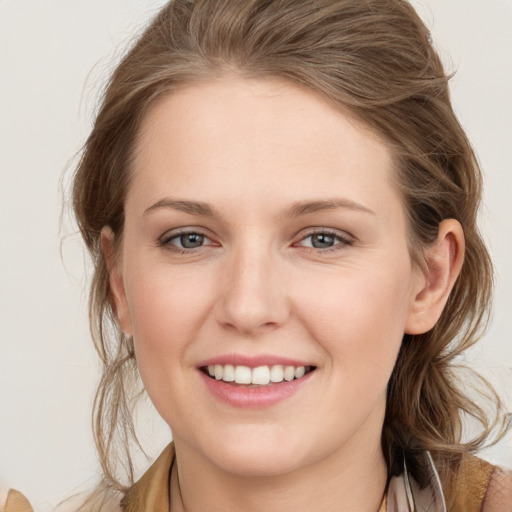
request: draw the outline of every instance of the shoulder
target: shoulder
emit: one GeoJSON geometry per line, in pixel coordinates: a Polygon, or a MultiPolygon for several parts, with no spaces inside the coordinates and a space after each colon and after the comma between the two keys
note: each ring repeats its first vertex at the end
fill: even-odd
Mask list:
{"type": "Polygon", "coordinates": [[[512,512],[512,475],[504,470],[493,465],[488,462],[470,454],[463,454],[453,466],[452,479],[448,486],[444,489],[448,510],[455,512],[512,512]]]}
{"type": "Polygon", "coordinates": [[[495,468],[490,477],[482,508],[482,512],[512,512],[512,473],[499,468],[495,468]]]}
{"type": "Polygon", "coordinates": [[[134,484],[121,501],[121,508],[123,512],[168,512],[169,508],[169,484],[172,466],[175,459],[175,452],[174,445],[172,442],[160,455],[138,481],[134,484]]]}
{"type": "Polygon", "coordinates": [[[4,507],[0,509],[3,512],[33,512],[33,509],[26,497],[18,491],[11,489],[8,493],[4,507]]]}
{"type": "MultiPolygon", "coordinates": [[[[119,493],[110,491],[104,486],[100,486],[98,489],[92,492],[86,498],[83,494],[78,494],[62,501],[54,511],[69,512],[121,512],[119,493]]],[[[0,502],[0,512],[34,512],[33,508],[28,500],[23,494],[16,490],[10,489],[7,495],[5,502],[0,502]]]]}

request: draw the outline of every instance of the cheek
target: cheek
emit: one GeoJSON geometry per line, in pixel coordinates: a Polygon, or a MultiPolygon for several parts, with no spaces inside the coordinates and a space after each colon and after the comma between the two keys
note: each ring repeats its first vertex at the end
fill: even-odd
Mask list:
{"type": "Polygon", "coordinates": [[[208,295],[201,287],[201,276],[160,262],[154,262],[145,263],[141,257],[126,261],[129,277],[126,281],[126,290],[128,306],[135,335],[149,345],[162,343],[172,346],[171,340],[188,339],[192,336],[201,316],[205,314],[205,305],[208,295]]]}
{"type": "Polygon", "coordinates": [[[195,339],[210,310],[210,293],[204,288],[205,281],[199,274],[194,277],[183,271],[177,271],[165,265],[146,265],[135,259],[127,262],[127,269],[136,269],[126,281],[126,296],[132,324],[136,356],[140,373],[147,390],[151,394],[151,390],[168,389],[172,381],[174,387],[187,362],[187,348],[195,339]]]}
{"type": "Polygon", "coordinates": [[[298,302],[302,304],[302,316],[313,336],[328,354],[334,366],[350,373],[378,374],[387,379],[392,371],[403,336],[409,301],[409,272],[396,272],[392,268],[376,271],[376,266],[370,266],[366,272],[362,269],[341,271],[339,277],[324,282],[323,286],[308,290],[298,302]]]}
{"type": "Polygon", "coordinates": [[[139,274],[137,280],[131,283],[127,291],[133,328],[135,355],[139,372],[146,391],[156,409],[169,425],[174,425],[177,421],[175,414],[183,409],[187,403],[194,403],[194,397],[190,395],[191,391],[185,384],[190,370],[187,366],[187,349],[196,337],[201,313],[204,309],[198,302],[197,293],[193,293],[188,286],[183,287],[174,281],[149,275],[139,274]]]}

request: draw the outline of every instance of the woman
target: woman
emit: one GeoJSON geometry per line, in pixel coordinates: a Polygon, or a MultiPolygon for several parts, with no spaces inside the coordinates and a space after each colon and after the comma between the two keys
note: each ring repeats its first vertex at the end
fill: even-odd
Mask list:
{"type": "Polygon", "coordinates": [[[126,511],[301,510],[404,510],[509,511],[512,507],[512,485],[508,474],[470,455],[485,442],[495,425],[456,383],[453,359],[476,341],[485,322],[492,284],[492,266],[475,224],[482,184],[474,154],[450,106],[447,79],[428,32],[410,5],[402,0],[249,0],[195,1],[176,0],[166,5],[114,72],[75,177],[73,194],[76,217],[95,264],[90,303],[93,332],[105,368],[96,401],[96,439],[107,483],[122,493],[121,508],[126,511]],[[135,485],[128,450],[133,431],[129,410],[138,393],[137,372],[153,404],[172,430],[174,442],[135,485]],[[481,433],[471,440],[462,440],[462,419],[467,413],[481,423],[481,433]],[[129,483],[118,480],[115,452],[120,446],[129,483]]]}

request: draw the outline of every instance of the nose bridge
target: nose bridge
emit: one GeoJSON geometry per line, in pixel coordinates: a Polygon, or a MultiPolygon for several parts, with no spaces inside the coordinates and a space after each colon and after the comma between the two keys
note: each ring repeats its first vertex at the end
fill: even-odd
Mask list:
{"type": "Polygon", "coordinates": [[[249,237],[234,248],[226,264],[226,272],[223,277],[224,283],[222,295],[219,299],[217,315],[219,321],[223,324],[245,334],[249,334],[280,325],[288,315],[286,298],[279,284],[279,266],[269,244],[262,241],[255,237],[249,237]]]}

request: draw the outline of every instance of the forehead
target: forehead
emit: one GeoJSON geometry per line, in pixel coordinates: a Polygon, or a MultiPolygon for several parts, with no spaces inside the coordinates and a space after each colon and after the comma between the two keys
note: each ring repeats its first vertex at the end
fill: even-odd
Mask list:
{"type": "Polygon", "coordinates": [[[341,108],[335,107],[315,93],[287,82],[271,79],[244,79],[237,77],[225,77],[220,80],[191,85],[162,97],[153,104],[143,119],[134,156],[134,175],[131,190],[143,188],[157,195],[168,189],[168,194],[193,193],[208,200],[215,191],[217,199],[230,193],[234,196],[248,188],[253,196],[275,196],[285,200],[302,200],[304,195],[312,194],[325,197],[347,192],[352,200],[362,202],[367,194],[382,192],[382,187],[392,188],[393,159],[389,147],[370,130],[341,108]]]}

